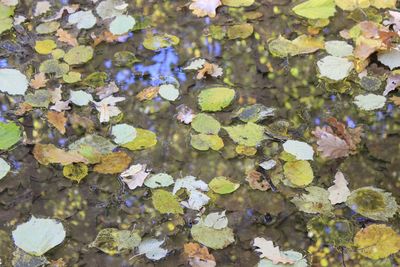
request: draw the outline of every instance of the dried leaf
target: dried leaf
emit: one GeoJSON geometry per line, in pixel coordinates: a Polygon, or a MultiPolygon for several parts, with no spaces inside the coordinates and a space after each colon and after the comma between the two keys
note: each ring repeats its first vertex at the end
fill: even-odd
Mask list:
{"type": "Polygon", "coordinates": [[[47,116],[48,122],[52,124],[61,134],[65,134],[66,131],[65,126],[67,119],[65,116],[64,112],[60,112],[50,111],[47,114],[47,116]]]}
{"type": "Polygon", "coordinates": [[[329,195],[329,199],[333,205],[345,202],[350,194],[350,190],[347,186],[348,183],[344,176],[342,172],[338,171],[335,176],[334,185],[328,188],[329,195]]]}
{"type": "Polygon", "coordinates": [[[45,74],[41,72],[40,72],[36,74],[35,74],[34,78],[31,80],[29,84],[32,88],[37,89],[44,87],[45,87],[48,80],[46,78],[45,74]]]}
{"type": "Polygon", "coordinates": [[[283,263],[284,264],[293,264],[294,262],[293,260],[284,256],[279,249],[279,246],[274,246],[272,241],[262,238],[258,237],[254,239],[253,247],[254,246],[258,247],[258,248],[254,250],[261,253],[260,258],[266,258],[270,260],[275,264],[283,263]]]}

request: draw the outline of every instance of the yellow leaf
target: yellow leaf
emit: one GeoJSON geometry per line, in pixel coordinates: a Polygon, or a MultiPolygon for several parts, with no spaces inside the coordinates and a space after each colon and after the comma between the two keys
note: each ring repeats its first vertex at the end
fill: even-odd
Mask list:
{"type": "Polygon", "coordinates": [[[35,46],[35,50],[40,54],[49,54],[57,47],[56,43],[52,40],[51,40],[47,39],[49,40],[36,41],[35,46]]]}

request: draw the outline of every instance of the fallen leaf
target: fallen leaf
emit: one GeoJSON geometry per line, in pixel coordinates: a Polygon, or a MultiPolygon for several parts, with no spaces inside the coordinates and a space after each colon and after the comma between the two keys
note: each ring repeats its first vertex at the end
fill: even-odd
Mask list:
{"type": "Polygon", "coordinates": [[[126,170],[119,175],[123,178],[122,181],[124,182],[128,185],[129,189],[134,190],[135,188],[143,186],[143,184],[145,180],[149,175],[151,170],[147,170],[145,164],[135,164],[137,165],[132,165],[126,170]]]}
{"type": "Polygon", "coordinates": [[[221,2],[220,0],[192,0],[192,2],[189,6],[189,9],[193,10],[193,14],[199,17],[201,17],[208,16],[212,18],[216,16],[216,9],[223,4],[221,2]]]}
{"type": "Polygon", "coordinates": [[[61,28],[57,30],[56,35],[58,37],[58,41],[66,43],[74,47],[77,46],[78,46],[78,42],[76,38],[72,36],[69,32],[61,28]]]}
{"type": "Polygon", "coordinates": [[[96,164],[93,169],[96,172],[104,174],[115,174],[123,172],[129,165],[131,163],[132,159],[124,152],[121,151],[117,152],[113,152],[102,156],[99,164],[96,164]]]}
{"type": "Polygon", "coordinates": [[[51,163],[58,163],[62,165],[66,165],[81,162],[86,163],[89,161],[81,155],[75,151],[65,151],[57,147],[52,144],[36,144],[33,150],[33,154],[36,160],[43,165],[47,165],[51,163]]]}
{"type": "Polygon", "coordinates": [[[261,253],[259,258],[266,258],[270,260],[275,264],[283,263],[284,264],[293,264],[294,262],[293,260],[284,256],[279,249],[279,246],[274,246],[272,241],[262,238],[258,237],[254,239],[253,247],[254,246],[259,247],[254,251],[261,253]]]}
{"type": "Polygon", "coordinates": [[[36,74],[35,75],[33,79],[31,79],[29,84],[32,88],[37,89],[44,87],[45,87],[48,80],[46,78],[45,74],[40,72],[36,74]]]}
{"type": "Polygon", "coordinates": [[[345,202],[350,194],[350,191],[347,185],[348,183],[344,176],[342,172],[338,171],[335,176],[334,185],[328,188],[329,195],[329,199],[333,205],[345,202]]]}
{"type": "Polygon", "coordinates": [[[65,126],[67,119],[64,112],[60,112],[50,111],[47,114],[47,116],[48,122],[52,124],[61,134],[65,134],[66,131],[65,126]]]}

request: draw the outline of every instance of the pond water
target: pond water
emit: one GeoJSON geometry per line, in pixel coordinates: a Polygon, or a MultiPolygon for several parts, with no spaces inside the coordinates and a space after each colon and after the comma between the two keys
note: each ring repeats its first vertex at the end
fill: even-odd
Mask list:
{"type": "MultiPolygon", "coordinates": [[[[152,174],[167,173],[176,179],[192,175],[208,184],[214,177],[223,176],[240,186],[234,193],[220,195],[209,191],[210,202],[201,210],[201,214],[225,211],[236,241],[222,249],[210,249],[218,266],[256,266],[261,259],[252,245],[255,237],[270,239],[283,250],[292,250],[302,253],[310,266],[398,266],[400,259],[398,253],[378,260],[362,256],[353,244],[337,245],[332,239],[349,235],[351,244],[356,231],[375,223],[384,223],[398,232],[400,225],[398,214],[385,221],[371,219],[352,210],[343,203],[337,204],[329,215],[301,211],[290,199],[305,192],[303,188],[273,183],[275,173],[265,172],[272,189],[265,191],[252,189],[245,177],[262,162],[271,159],[278,161],[280,169],[285,162],[281,159],[282,145],[286,140],[299,140],[314,146],[314,160],[310,162],[314,177],[311,185],[327,189],[332,186],[335,174],[340,170],[345,175],[350,191],[369,186],[383,189],[399,201],[400,183],[399,107],[388,100],[383,108],[370,111],[360,110],[353,102],[355,96],[370,93],[360,85],[358,74],[354,71],[345,79],[335,82],[320,78],[316,62],[328,54],[324,49],[298,56],[276,57],[268,50],[268,43],[281,35],[290,40],[313,31],[305,19],[294,14],[292,8],[301,1],[259,0],[247,7],[219,6],[216,17],[196,17],[188,7],[190,1],[130,0],[124,13],[148,23],[147,27],[129,33],[111,43],[103,42],[94,47],[93,59],[85,64],[74,65],[69,69],[81,73],[82,79],[95,72],[107,73],[106,83],[115,82],[120,90],[113,95],[126,98],[117,104],[122,113],[101,124],[93,103],[83,106],[70,104],[71,109],[66,111],[66,131],[63,135],[47,121],[48,107],[35,107],[21,115],[15,114],[24,97],[0,93],[1,106],[0,117],[2,122],[15,121],[23,130],[22,139],[10,149],[2,150],[0,156],[10,164],[11,170],[0,182],[0,266],[12,266],[13,253],[16,249],[11,234],[17,226],[29,220],[31,216],[61,220],[66,232],[65,240],[44,255],[50,262],[62,258],[65,264],[52,266],[189,266],[183,252],[184,243],[195,242],[190,233],[200,211],[185,208],[183,214],[162,214],[153,206],[152,198],[153,190],[143,185],[131,191],[118,174],[101,174],[89,167],[89,173],[80,183],[64,178],[62,164],[42,165],[35,157],[33,151],[35,144],[53,144],[65,150],[72,143],[88,134],[98,134],[112,141],[111,129],[114,124],[123,123],[155,132],[158,144],[149,148],[133,151],[119,146],[113,151],[124,151],[132,160],[132,164],[146,164],[152,174]],[[259,143],[255,155],[240,155],[235,151],[236,145],[225,129],[218,132],[225,145],[221,150],[199,151],[191,146],[191,135],[196,133],[190,126],[176,119],[182,104],[199,114],[198,96],[204,88],[227,87],[235,90],[236,96],[232,103],[221,111],[209,113],[225,127],[242,123],[232,115],[241,107],[257,104],[275,108],[275,114],[257,123],[267,127],[268,138],[259,143]],[[157,261],[146,258],[134,249],[113,256],[89,246],[103,228],[134,229],[142,236],[166,241],[162,247],[168,250],[167,256],[157,261]],[[354,153],[345,157],[326,159],[318,152],[316,138],[312,133],[317,126],[322,127],[332,117],[343,123],[347,129],[363,128],[361,140],[354,153]],[[147,101],[139,101],[135,96],[147,87],[167,84],[179,85],[179,99],[168,101],[159,96],[147,101]],[[254,26],[254,32],[247,38],[217,38],[211,32],[214,26],[228,27],[246,22],[254,26]],[[184,70],[194,58],[202,58],[221,67],[223,76],[196,79],[197,71],[184,70]],[[144,47],[143,43],[148,33],[174,35],[180,38],[179,44],[153,51],[144,47]],[[114,55],[121,51],[131,51],[138,60],[129,66],[121,66],[114,55]],[[311,219],[321,218],[321,236],[314,236],[309,229],[311,219]]],[[[51,7],[44,15],[33,16],[37,1],[23,0],[16,8],[14,16],[23,15],[28,19],[0,36],[0,68],[18,69],[28,77],[38,73],[41,63],[52,56],[38,54],[34,49],[36,40],[57,39],[54,33],[40,35],[36,30],[43,18],[54,16],[62,6],[80,4],[80,10],[94,10],[100,1],[50,1],[51,7]]],[[[361,21],[374,19],[386,13],[372,8],[359,13],[344,12],[338,8],[334,17],[314,34],[327,40],[343,40],[339,32],[352,27],[361,21]]],[[[102,34],[111,20],[97,18],[97,24],[92,28],[79,30],[68,22],[68,15],[66,11],[59,21],[62,28],[74,34],[81,45],[93,46],[92,36],[102,34]]],[[[46,74],[48,80],[44,89],[57,88],[61,83],[63,100],[68,99],[70,90],[83,90],[96,96],[94,88],[81,82],[67,83],[53,74],[46,74]]],[[[389,72],[372,54],[367,73],[382,80],[382,85],[375,93],[381,95],[389,72]]],[[[58,41],[56,46],[66,51],[73,47],[58,41]]],[[[178,199],[185,200],[187,192],[181,192],[178,199]]],[[[171,192],[172,186],[163,189],[171,192]]]]}

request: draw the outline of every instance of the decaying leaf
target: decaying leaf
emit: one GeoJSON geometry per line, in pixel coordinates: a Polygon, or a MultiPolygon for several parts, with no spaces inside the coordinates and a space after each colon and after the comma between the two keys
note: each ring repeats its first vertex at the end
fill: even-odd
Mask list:
{"type": "Polygon", "coordinates": [[[47,114],[47,116],[48,122],[52,124],[61,134],[65,134],[66,131],[65,126],[67,119],[64,112],[49,111],[47,114]]]}

